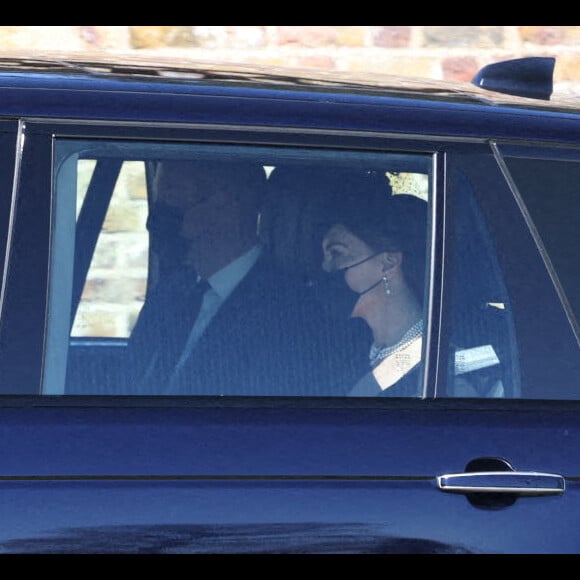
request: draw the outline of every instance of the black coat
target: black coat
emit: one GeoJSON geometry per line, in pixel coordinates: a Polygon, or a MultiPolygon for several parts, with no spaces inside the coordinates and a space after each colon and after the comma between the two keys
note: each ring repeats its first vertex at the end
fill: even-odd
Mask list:
{"type": "Polygon", "coordinates": [[[139,375],[156,350],[166,348],[171,342],[171,329],[161,311],[169,305],[154,303],[162,298],[153,299],[142,312],[132,347],[132,357],[138,371],[131,391],[136,393],[198,395],[280,395],[297,396],[344,395],[368,367],[368,336],[365,329],[355,321],[341,321],[327,316],[325,305],[313,288],[299,279],[276,267],[263,255],[220,308],[179,373],[174,388],[168,391],[168,374],[171,369],[158,369],[147,382],[139,375]]]}

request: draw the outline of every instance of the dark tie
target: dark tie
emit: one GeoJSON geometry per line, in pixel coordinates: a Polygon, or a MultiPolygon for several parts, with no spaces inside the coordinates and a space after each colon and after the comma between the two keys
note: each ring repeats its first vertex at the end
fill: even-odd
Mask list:
{"type": "Polygon", "coordinates": [[[139,380],[141,384],[135,384],[136,389],[147,387],[149,392],[162,395],[173,371],[182,353],[200,310],[204,294],[210,286],[206,280],[200,280],[194,272],[182,270],[169,280],[162,282],[162,286],[155,291],[144,307],[139,322],[142,329],[136,340],[138,340],[141,360],[140,364],[145,371],[139,380]]]}

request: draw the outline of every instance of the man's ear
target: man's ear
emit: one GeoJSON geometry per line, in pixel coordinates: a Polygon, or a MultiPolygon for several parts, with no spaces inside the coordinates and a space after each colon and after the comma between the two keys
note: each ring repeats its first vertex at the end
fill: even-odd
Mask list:
{"type": "Polygon", "coordinates": [[[401,266],[403,259],[402,252],[391,252],[387,251],[382,253],[382,265],[383,273],[385,273],[401,266]]]}

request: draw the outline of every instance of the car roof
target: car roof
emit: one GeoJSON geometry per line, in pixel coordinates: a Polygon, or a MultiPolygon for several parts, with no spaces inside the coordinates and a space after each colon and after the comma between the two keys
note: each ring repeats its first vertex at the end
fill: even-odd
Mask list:
{"type": "MultiPolygon", "coordinates": [[[[346,73],[217,62],[190,61],[186,58],[110,53],[97,54],[77,53],[7,54],[0,51],[0,120],[10,121],[75,123],[79,121],[132,126],[162,126],[171,131],[178,127],[225,127],[237,131],[249,127],[269,131],[285,128],[295,131],[354,131],[366,135],[384,133],[418,139],[438,138],[465,139],[502,139],[567,143],[575,147],[580,139],[579,104],[518,96],[487,90],[470,83],[454,83],[369,73],[346,73]]],[[[550,71],[548,86],[553,84],[550,71]]]]}
{"type": "Polygon", "coordinates": [[[229,62],[193,61],[185,57],[156,55],[145,55],[122,52],[93,53],[89,52],[44,52],[40,54],[13,52],[0,52],[0,86],[26,84],[26,79],[45,82],[55,86],[82,80],[93,89],[105,88],[112,81],[128,81],[146,83],[153,91],[155,86],[220,86],[234,85],[240,87],[341,93],[421,99],[450,102],[568,112],[580,112],[580,100],[574,96],[544,100],[511,95],[482,88],[467,82],[454,82],[367,72],[362,73],[293,68],[229,62]]]}

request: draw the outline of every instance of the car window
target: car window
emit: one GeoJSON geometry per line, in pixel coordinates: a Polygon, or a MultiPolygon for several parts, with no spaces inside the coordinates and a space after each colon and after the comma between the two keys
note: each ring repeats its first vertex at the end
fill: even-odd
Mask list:
{"type": "MultiPolygon", "coordinates": [[[[127,338],[138,314],[147,283],[147,255],[148,241],[145,227],[147,208],[145,164],[140,161],[124,161],[120,167],[110,201],[101,226],[90,262],[83,269],[86,273],[81,295],[74,297],[78,300],[71,330],[71,338],[89,337],[127,338]]],[[[80,213],[90,211],[90,201],[85,206],[86,196],[97,165],[95,160],[83,159],[78,161],[77,209],[77,231],[87,227],[87,216],[80,213]]]]}
{"type": "MultiPolygon", "coordinates": [[[[568,322],[568,338],[560,331],[566,316],[521,208],[492,152],[469,154],[448,175],[445,228],[436,230],[446,238],[441,262],[430,263],[435,157],[429,153],[337,151],[278,147],[60,140],[57,145],[49,312],[43,390],[45,394],[185,395],[331,397],[577,398],[564,370],[558,385],[547,383],[536,368],[545,347],[534,328],[542,323],[532,314],[540,305],[553,313],[550,335],[560,342],[562,356],[573,365],[579,353],[568,322]],[[448,361],[437,382],[425,381],[429,295],[443,282],[442,330],[436,355],[448,361]]],[[[565,254],[554,259],[566,290],[575,282],[565,254]]],[[[538,182],[512,159],[518,181],[538,182]]],[[[556,229],[558,236],[573,236],[573,228],[556,229]]]]}
{"type": "Polygon", "coordinates": [[[580,316],[580,273],[577,267],[576,249],[580,243],[580,152],[567,150],[552,151],[507,147],[504,159],[509,173],[530,217],[533,227],[537,229],[544,253],[554,271],[555,282],[562,287],[563,296],[570,306],[570,316],[574,319],[572,323],[577,329],[580,316]]]}
{"type": "Polygon", "coordinates": [[[62,140],[56,144],[55,203],[44,394],[345,396],[364,375],[389,387],[412,367],[405,390],[398,396],[422,396],[422,344],[429,202],[433,159],[431,154],[341,152],[259,147],[213,146],[62,140]],[[373,336],[363,306],[355,313],[356,300],[369,301],[373,290],[398,301],[409,292],[409,318],[401,321],[394,337],[406,347],[398,356],[412,358],[379,379],[369,372],[369,354],[373,336]],[[375,239],[373,234],[348,249],[341,239],[331,248],[324,245],[330,230],[356,214],[361,214],[350,228],[384,213],[389,239],[375,239]],[[413,284],[399,281],[401,243],[410,248],[405,267],[413,284]],[[204,292],[197,296],[198,280],[203,277],[204,292]],[[393,208],[401,205],[400,218],[397,222],[393,208]]]}
{"type": "Polygon", "coordinates": [[[445,346],[449,349],[448,378],[445,391],[439,391],[439,396],[498,398],[514,398],[520,395],[517,346],[513,325],[513,309],[502,269],[498,259],[498,249],[475,195],[475,189],[467,176],[461,173],[455,181],[451,206],[448,242],[449,254],[447,261],[449,285],[449,320],[451,327],[449,342],[445,346]]]}
{"type": "MultiPolygon", "coordinates": [[[[459,155],[451,164],[456,171],[450,179],[448,214],[450,226],[448,240],[451,249],[446,266],[451,277],[446,302],[446,313],[452,327],[445,339],[450,343],[449,366],[455,369],[457,364],[482,366],[477,388],[490,388],[490,396],[531,399],[579,399],[577,386],[580,375],[580,357],[571,309],[567,308],[566,291],[573,291],[574,277],[569,250],[578,235],[570,224],[574,220],[575,162],[553,163],[553,158],[564,156],[563,149],[531,154],[532,148],[503,147],[499,149],[510,156],[484,151],[459,155]],[[474,347],[461,362],[456,359],[456,343],[474,347]],[[563,196],[553,194],[556,184],[562,184],[563,196]]],[[[449,380],[439,394],[462,397],[466,391],[457,381],[449,380]]],[[[471,371],[459,376],[471,377],[471,371]]]]}

